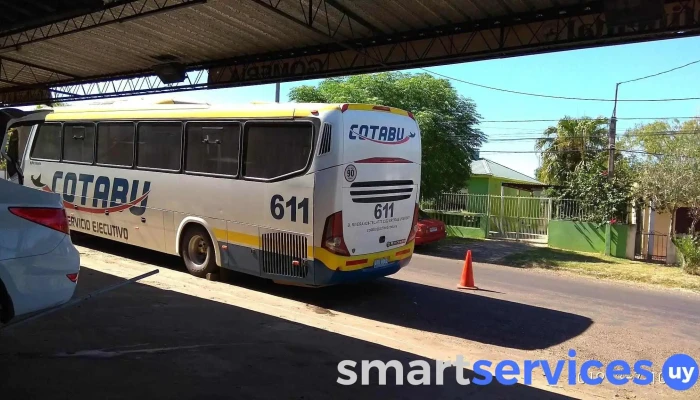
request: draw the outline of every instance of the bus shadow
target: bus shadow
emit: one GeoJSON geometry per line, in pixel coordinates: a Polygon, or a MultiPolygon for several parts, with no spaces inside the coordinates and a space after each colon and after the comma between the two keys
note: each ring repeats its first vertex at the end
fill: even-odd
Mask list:
{"type": "MultiPolygon", "coordinates": [[[[332,310],[386,323],[502,347],[526,350],[544,349],[563,343],[585,332],[594,323],[590,318],[566,312],[483,296],[476,292],[467,292],[452,290],[391,278],[386,278],[360,284],[335,286],[316,289],[279,285],[267,280],[239,273],[227,271],[222,276],[225,281],[234,285],[299,301],[323,309],[332,310]]],[[[79,242],[83,246],[171,269],[184,270],[180,258],[97,238],[90,238],[79,242]]]]}
{"type": "Polygon", "coordinates": [[[560,344],[578,336],[587,330],[594,323],[590,318],[566,312],[483,296],[477,293],[445,289],[397,279],[387,278],[361,284],[337,286],[331,288],[311,289],[276,285],[268,282],[258,282],[256,278],[236,274],[231,282],[237,285],[304,302],[318,307],[386,323],[502,347],[526,350],[544,349],[560,344]]]}
{"type": "MultiPolygon", "coordinates": [[[[238,307],[139,283],[132,283],[69,308],[13,328],[0,331],[0,365],[9,365],[0,376],[0,386],[6,398],[69,398],[75,400],[102,398],[142,398],[146,392],[149,397],[167,399],[234,398],[268,399],[275,398],[304,399],[327,398],[354,399],[494,398],[521,399],[565,399],[569,397],[521,384],[505,386],[495,381],[487,386],[457,384],[455,367],[444,370],[444,385],[435,385],[435,360],[238,307]],[[388,368],[385,385],[379,385],[379,371],[371,369],[368,385],[362,385],[360,380],[349,386],[339,384],[338,363],[344,359],[358,362],[357,367],[351,369],[361,379],[360,360],[398,360],[403,366],[403,374],[388,368]],[[424,360],[431,369],[430,386],[409,386],[406,379],[413,360],[424,360]],[[398,378],[403,378],[404,385],[396,384],[398,378]],[[87,377],[75,384],[77,377],[87,377]]],[[[83,267],[76,297],[125,281],[121,278],[83,267]]],[[[466,369],[463,375],[473,380],[475,373],[466,369]]]]}

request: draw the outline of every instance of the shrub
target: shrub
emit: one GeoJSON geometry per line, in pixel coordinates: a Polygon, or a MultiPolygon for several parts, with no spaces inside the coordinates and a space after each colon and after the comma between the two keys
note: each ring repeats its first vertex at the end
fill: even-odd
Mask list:
{"type": "Polygon", "coordinates": [[[700,275],[700,237],[694,237],[690,235],[676,238],[673,241],[679,253],[682,267],[685,272],[694,275],[700,275]]]}

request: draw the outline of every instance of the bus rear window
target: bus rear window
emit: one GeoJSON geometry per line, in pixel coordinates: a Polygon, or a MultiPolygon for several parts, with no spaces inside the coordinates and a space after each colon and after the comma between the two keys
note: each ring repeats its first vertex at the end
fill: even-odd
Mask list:
{"type": "Polygon", "coordinates": [[[313,131],[312,125],[301,123],[247,123],[245,127],[244,140],[244,177],[267,179],[272,179],[304,170],[308,162],[312,147],[313,131]]]}
{"type": "Polygon", "coordinates": [[[32,149],[31,158],[51,160],[59,160],[61,151],[61,124],[39,124],[35,137],[33,147],[32,149]]]}

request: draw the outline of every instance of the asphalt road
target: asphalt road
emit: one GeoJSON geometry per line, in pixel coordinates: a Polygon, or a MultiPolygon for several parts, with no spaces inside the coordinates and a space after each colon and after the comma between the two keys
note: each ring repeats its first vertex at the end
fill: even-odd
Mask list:
{"type": "MultiPolygon", "coordinates": [[[[483,298],[505,300],[520,305],[515,310],[504,310],[510,314],[499,327],[505,332],[499,336],[506,339],[508,331],[516,332],[520,340],[511,341],[501,340],[500,346],[532,350],[531,354],[536,354],[544,357],[565,359],[568,349],[576,349],[578,360],[595,359],[607,362],[617,359],[630,361],[646,359],[654,362],[653,372],[658,373],[665,359],[676,353],[685,353],[700,361],[700,295],[683,291],[614,282],[541,270],[527,270],[499,265],[474,262],[475,283],[481,289],[473,294],[483,298]],[[522,334],[533,336],[532,340],[523,339],[522,334]]],[[[452,288],[457,284],[464,261],[417,254],[407,268],[398,273],[394,278],[409,282],[418,282],[435,287],[452,288]]],[[[647,387],[650,392],[641,391],[647,396],[680,395],[665,388],[647,387]]],[[[479,314],[479,324],[491,324],[494,316],[502,315],[502,311],[490,309],[486,316],[479,314]]],[[[689,396],[700,396],[700,385],[696,385],[691,393],[683,393],[689,396]]],[[[417,249],[423,253],[431,253],[430,249],[417,249]]],[[[474,313],[471,309],[461,312],[468,315],[474,313]]]]}
{"type": "MultiPolygon", "coordinates": [[[[551,274],[536,271],[505,267],[501,265],[476,262],[474,270],[477,286],[484,289],[508,294],[508,298],[518,298],[530,303],[534,297],[538,298],[537,303],[553,308],[584,310],[594,314],[602,308],[615,309],[622,316],[629,314],[652,316],[660,322],[671,321],[684,328],[700,324],[700,296],[682,291],[644,286],[636,286],[567,275],[551,274]]],[[[429,252],[418,249],[419,254],[414,257],[408,267],[397,276],[423,281],[429,281],[445,287],[453,287],[458,280],[464,262],[431,256],[429,252]]],[[[700,335],[700,330],[694,329],[696,335],[700,335]]],[[[484,295],[490,293],[485,290],[484,295]]]]}

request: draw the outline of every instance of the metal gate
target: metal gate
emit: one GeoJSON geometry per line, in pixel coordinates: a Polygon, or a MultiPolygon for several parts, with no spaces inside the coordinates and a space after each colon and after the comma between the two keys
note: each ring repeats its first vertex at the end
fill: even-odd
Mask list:
{"type": "Polygon", "coordinates": [[[479,195],[463,193],[445,193],[432,200],[422,202],[421,206],[425,209],[437,211],[450,216],[451,220],[443,222],[460,226],[484,229],[490,238],[495,238],[541,242],[547,242],[548,225],[552,215],[552,199],[548,198],[501,196],[489,195],[479,195]],[[461,216],[458,222],[454,219],[461,216]]]}
{"type": "Polygon", "coordinates": [[[432,210],[438,214],[449,215],[451,219],[443,221],[449,225],[453,225],[474,228],[479,228],[488,233],[487,237],[516,240],[539,242],[547,242],[549,224],[551,220],[590,220],[593,210],[592,206],[575,199],[562,199],[543,197],[519,197],[513,196],[479,195],[464,193],[444,193],[435,199],[422,201],[420,206],[425,210],[432,210]]]}
{"type": "Polygon", "coordinates": [[[516,240],[547,242],[548,225],[551,214],[551,200],[547,198],[522,197],[490,196],[489,237],[516,240]]]}
{"type": "Polygon", "coordinates": [[[637,232],[635,242],[635,259],[644,261],[653,262],[665,263],[667,258],[668,240],[668,235],[651,232],[652,233],[637,232]]]}

